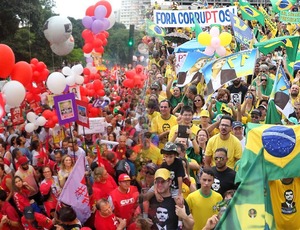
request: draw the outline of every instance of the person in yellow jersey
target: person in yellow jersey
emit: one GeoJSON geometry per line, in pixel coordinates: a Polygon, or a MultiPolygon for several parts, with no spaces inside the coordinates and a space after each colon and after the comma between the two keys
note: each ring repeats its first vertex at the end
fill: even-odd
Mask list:
{"type": "Polygon", "coordinates": [[[211,169],[204,168],[201,177],[200,175],[200,180],[201,188],[189,194],[186,200],[190,209],[190,210],[195,222],[193,230],[200,230],[206,225],[206,221],[213,215],[218,213],[216,204],[222,200],[222,196],[218,193],[212,190],[211,187],[214,181],[214,175],[211,169]]]}
{"type": "Polygon", "coordinates": [[[227,157],[228,159],[227,163],[226,165],[232,169],[233,169],[236,162],[237,161],[241,158],[242,154],[242,147],[240,141],[231,133],[233,120],[232,117],[231,117],[227,115],[223,115],[220,120],[220,121],[219,127],[220,133],[215,135],[209,139],[207,145],[205,155],[205,167],[215,166],[214,156],[215,158],[215,153],[218,148],[226,148],[228,153],[227,157]]]}
{"type": "Polygon", "coordinates": [[[159,135],[159,148],[163,148],[165,143],[168,141],[168,138],[171,127],[177,125],[177,118],[173,115],[171,113],[171,105],[169,101],[167,100],[163,100],[162,102],[161,100],[159,107],[160,111],[159,115],[152,119],[151,123],[151,127],[150,131],[155,134],[159,135]]]}
{"type": "Polygon", "coordinates": [[[286,178],[279,180],[270,181],[269,183],[272,206],[276,227],[277,230],[294,229],[300,229],[300,201],[299,197],[300,187],[300,177],[294,178],[286,178]]]}
{"type": "MultiPolygon", "coordinates": [[[[181,120],[180,125],[189,127],[188,128],[187,131],[187,136],[191,133],[194,137],[196,136],[198,131],[200,128],[192,123],[193,115],[193,111],[192,107],[188,106],[183,106],[181,109],[180,114],[181,120]]],[[[179,125],[176,125],[172,127],[169,134],[169,141],[170,141],[174,142],[177,137],[178,137],[179,133],[179,125]]]]}

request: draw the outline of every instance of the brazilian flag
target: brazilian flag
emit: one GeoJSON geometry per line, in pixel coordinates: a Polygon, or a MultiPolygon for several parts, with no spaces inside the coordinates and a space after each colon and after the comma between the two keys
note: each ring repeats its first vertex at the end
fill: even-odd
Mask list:
{"type": "Polygon", "coordinates": [[[215,229],[218,230],[229,230],[227,229],[241,230],[248,229],[246,230],[257,229],[274,229],[275,226],[274,221],[271,203],[268,186],[267,176],[265,172],[264,161],[263,148],[261,148],[255,158],[246,174],[244,179],[239,186],[228,206],[215,229]]]}
{"type": "Polygon", "coordinates": [[[242,16],[244,20],[255,20],[259,22],[260,24],[264,26],[265,25],[265,21],[264,16],[259,10],[254,7],[248,2],[245,0],[239,0],[240,8],[242,16]]]}
{"type": "Polygon", "coordinates": [[[273,12],[278,13],[278,12],[287,10],[291,9],[293,5],[298,1],[294,0],[271,0],[272,8],[273,12]]]}
{"type": "Polygon", "coordinates": [[[261,149],[263,149],[264,162],[266,174],[268,175],[268,180],[275,180],[285,178],[300,177],[300,172],[299,168],[300,162],[300,126],[267,125],[248,123],[247,128],[246,145],[242,157],[239,162],[236,178],[237,182],[243,181],[247,172],[258,155],[261,149]]]}
{"type": "Polygon", "coordinates": [[[296,60],[300,36],[280,36],[282,37],[278,37],[254,44],[254,47],[256,47],[260,50],[259,51],[266,55],[274,50],[278,47],[281,46],[285,48],[286,49],[286,53],[289,60],[289,61],[293,62],[296,60]]]}
{"type": "Polygon", "coordinates": [[[155,23],[148,19],[146,19],[146,31],[145,31],[148,36],[154,37],[163,38],[166,34],[165,30],[157,25],[155,23]]]}

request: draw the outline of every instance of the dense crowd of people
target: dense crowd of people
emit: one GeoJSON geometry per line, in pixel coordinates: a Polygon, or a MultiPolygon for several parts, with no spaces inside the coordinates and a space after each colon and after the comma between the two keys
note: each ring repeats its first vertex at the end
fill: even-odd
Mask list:
{"type": "MultiPolygon", "coordinates": [[[[68,127],[58,125],[54,128],[40,127],[32,133],[27,133],[24,129],[24,125],[13,126],[8,115],[4,120],[5,126],[0,136],[0,229],[94,229],[98,230],[129,229],[196,229],[213,229],[239,185],[235,183],[236,167],[245,147],[245,128],[248,122],[264,125],[268,108],[268,102],[272,89],[278,65],[283,65],[289,78],[290,86],[290,96],[294,109],[289,117],[283,117],[282,125],[298,125],[300,114],[299,88],[300,84],[300,69],[289,75],[285,63],[285,50],[281,48],[267,55],[260,54],[256,62],[253,75],[235,79],[223,85],[211,96],[207,94],[203,75],[198,71],[193,80],[181,88],[175,70],[174,44],[168,41],[164,42],[153,38],[149,45],[149,62],[145,72],[148,78],[143,89],[123,87],[122,82],[125,78],[125,70],[118,70],[119,88],[114,87],[116,83],[109,72],[103,73],[101,77],[105,85],[105,95],[99,116],[104,118],[104,132],[87,134],[80,132],[77,124],[73,123],[68,127]],[[59,197],[74,167],[76,161],[81,154],[86,160],[86,182],[89,193],[91,217],[84,223],[80,222],[72,205],[59,202],[59,197]]],[[[285,34],[291,31],[297,33],[298,30],[273,18],[278,27],[278,34],[285,34]]],[[[285,179],[282,183],[287,187],[298,181],[285,179]]],[[[287,210],[294,209],[292,200],[287,199],[287,210]]],[[[192,37],[196,34],[187,29],[186,33],[192,37]]],[[[269,31],[265,26],[262,30],[268,36],[269,31]]],[[[48,105],[44,104],[44,109],[51,109],[48,105]]]]}

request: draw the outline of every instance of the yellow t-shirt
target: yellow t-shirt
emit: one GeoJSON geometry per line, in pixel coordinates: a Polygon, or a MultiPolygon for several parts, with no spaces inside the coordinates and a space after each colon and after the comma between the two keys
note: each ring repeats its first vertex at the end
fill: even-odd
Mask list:
{"type": "Polygon", "coordinates": [[[201,230],[205,226],[207,219],[211,217],[213,215],[218,213],[216,206],[218,202],[222,201],[222,196],[218,193],[212,190],[211,189],[211,193],[209,196],[205,196],[201,193],[201,189],[198,189],[200,190],[195,191],[188,195],[187,199],[186,200],[189,206],[190,210],[191,213],[195,222],[193,229],[194,230],[201,230]]]}
{"type": "Polygon", "coordinates": [[[220,138],[220,134],[217,134],[209,139],[206,149],[205,156],[209,156],[213,159],[210,160],[213,167],[215,165],[214,156],[216,149],[221,148],[226,148],[227,150],[227,158],[228,156],[227,166],[233,169],[236,162],[236,161],[240,159],[242,155],[242,147],[240,141],[234,135],[230,134],[230,136],[227,140],[223,140],[220,138]]]}
{"type": "MultiPolygon", "coordinates": [[[[178,132],[178,125],[176,125],[172,127],[169,134],[169,141],[171,140],[174,135],[177,130],[178,132]]],[[[198,132],[200,129],[198,126],[192,125],[191,128],[190,127],[192,133],[196,136],[198,132]]]]}
{"type": "Polygon", "coordinates": [[[299,199],[300,187],[300,178],[297,176],[291,184],[287,185],[283,184],[280,180],[270,181],[269,183],[273,212],[277,230],[296,229],[300,229],[300,203],[299,199]],[[291,198],[291,201],[287,201],[285,197],[291,198]]]}
{"type": "MultiPolygon", "coordinates": [[[[161,117],[161,115],[157,115],[159,116],[154,117],[151,122],[151,126],[150,131],[153,133],[160,134],[171,129],[173,126],[177,125],[177,119],[174,115],[170,115],[170,118],[166,120],[161,117]]],[[[168,135],[164,137],[166,138],[161,139],[159,143],[159,147],[161,150],[164,146],[164,145],[168,140],[168,135]]]]}
{"type": "Polygon", "coordinates": [[[134,151],[137,152],[140,158],[143,162],[146,162],[150,160],[155,164],[157,165],[161,165],[163,161],[163,156],[160,152],[160,149],[153,144],[151,142],[149,149],[142,149],[140,144],[134,147],[133,148],[134,151]]]}
{"type": "MultiPolygon", "coordinates": [[[[184,183],[182,183],[182,194],[184,199],[188,198],[187,197],[190,193],[190,188],[184,183]]],[[[196,182],[195,179],[192,177],[190,177],[191,184],[194,184],[195,186],[196,182]]]]}

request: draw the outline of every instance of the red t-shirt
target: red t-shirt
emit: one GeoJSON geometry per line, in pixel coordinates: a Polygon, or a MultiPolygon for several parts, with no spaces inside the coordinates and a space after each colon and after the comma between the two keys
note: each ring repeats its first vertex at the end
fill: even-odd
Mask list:
{"type": "Polygon", "coordinates": [[[45,209],[47,216],[51,218],[51,210],[56,209],[57,203],[58,202],[56,198],[52,193],[51,196],[52,200],[48,199],[48,200],[43,202],[43,205],[45,209]]]}
{"type": "Polygon", "coordinates": [[[101,216],[99,211],[96,211],[95,218],[94,226],[96,229],[97,230],[116,230],[117,228],[118,223],[119,223],[115,215],[115,214],[112,213],[110,216],[105,217],[101,216]]]}
{"type": "MultiPolygon", "coordinates": [[[[17,211],[15,209],[9,202],[5,201],[2,206],[1,209],[0,213],[1,215],[0,219],[1,221],[2,215],[7,215],[7,216],[9,220],[19,222],[19,217],[17,211]]],[[[17,230],[20,228],[16,227],[8,226],[9,225],[5,224],[3,229],[5,230],[6,229],[13,230],[17,230]]]]}
{"type": "MultiPolygon", "coordinates": [[[[52,220],[45,216],[45,215],[35,212],[34,215],[35,219],[37,222],[39,227],[41,227],[45,229],[49,229],[50,230],[53,226],[52,220]]],[[[31,223],[27,221],[25,217],[23,216],[21,219],[22,224],[25,230],[37,230],[31,223]]]]}
{"type": "Polygon", "coordinates": [[[18,209],[22,214],[24,210],[24,209],[26,206],[30,206],[29,194],[30,192],[28,189],[22,188],[20,192],[14,192],[13,197],[13,198],[18,209]]]}
{"type": "Polygon", "coordinates": [[[116,216],[127,220],[127,225],[129,225],[130,224],[135,210],[137,206],[137,202],[139,194],[138,189],[134,186],[130,186],[128,193],[124,193],[120,192],[118,188],[117,188],[111,192],[110,196],[114,209],[114,213],[116,216]]]}
{"type": "Polygon", "coordinates": [[[99,199],[104,198],[108,198],[109,194],[115,189],[118,187],[115,181],[112,176],[108,175],[107,181],[105,183],[97,182],[95,181],[93,185],[93,189],[95,188],[101,190],[102,190],[103,195],[104,195],[103,197],[99,197],[99,199]]]}
{"type": "Polygon", "coordinates": [[[6,183],[7,179],[12,179],[12,176],[10,174],[6,174],[8,175],[5,175],[1,182],[0,186],[2,189],[2,190],[6,191],[7,194],[11,193],[10,192],[9,188],[6,186],[6,183]]]}

